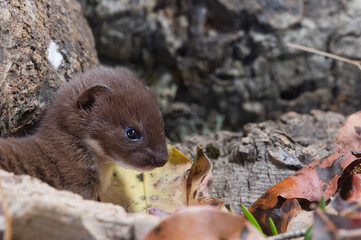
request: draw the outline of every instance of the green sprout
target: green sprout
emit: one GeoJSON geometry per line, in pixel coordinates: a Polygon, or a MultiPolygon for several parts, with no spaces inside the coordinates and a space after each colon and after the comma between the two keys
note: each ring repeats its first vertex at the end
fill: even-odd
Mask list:
{"type": "Polygon", "coordinates": [[[225,206],[230,213],[234,214],[235,213],[231,205],[229,204],[225,204],[225,206]]]}
{"type": "Polygon", "coordinates": [[[242,203],[241,206],[241,207],[245,215],[249,222],[253,225],[262,233],[263,233],[262,229],[261,228],[257,221],[252,214],[248,211],[242,203]]]}
{"type": "Polygon", "coordinates": [[[324,196],[322,196],[320,201],[318,205],[318,206],[321,210],[325,211],[326,205],[324,196]]]}
{"type": "Polygon", "coordinates": [[[278,232],[274,223],[272,219],[269,217],[269,223],[271,230],[273,234],[274,235],[278,235],[278,232]]]}
{"type": "Polygon", "coordinates": [[[304,236],[304,240],[311,240],[312,232],[312,226],[310,226],[307,230],[304,236]]]}

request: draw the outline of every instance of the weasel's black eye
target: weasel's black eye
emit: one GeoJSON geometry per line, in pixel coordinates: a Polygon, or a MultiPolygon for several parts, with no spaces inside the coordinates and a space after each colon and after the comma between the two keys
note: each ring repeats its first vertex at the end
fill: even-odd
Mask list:
{"type": "Polygon", "coordinates": [[[132,141],[135,141],[140,139],[140,134],[133,128],[126,128],[125,130],[125,134],[128,139],[132,141]]]}

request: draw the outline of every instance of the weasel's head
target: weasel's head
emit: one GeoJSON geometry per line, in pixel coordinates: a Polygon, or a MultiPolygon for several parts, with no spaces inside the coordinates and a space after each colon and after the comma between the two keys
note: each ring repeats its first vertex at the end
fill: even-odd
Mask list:
{"type": "Polygon", "coordinates": [[[59,123],[67,132],[74,135],[90,149],[95,154],[99,161],[114,162],[125,167],[132,168],[143,171],[162,166],[167,162],[168,156],[163,120],[158,105],[156,101],[146,86],[127,71],[120,69],[116,69],[101,67],[82,74],[73,79],[64,90],[59,91],[60,98],[55,100],[66,109],[64,119],[59,123]],[[65,99],[67,94],[69,99],[65,99]]]}

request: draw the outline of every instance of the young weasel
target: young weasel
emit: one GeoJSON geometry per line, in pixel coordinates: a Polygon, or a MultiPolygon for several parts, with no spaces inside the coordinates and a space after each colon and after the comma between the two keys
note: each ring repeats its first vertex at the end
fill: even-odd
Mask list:
{"type": "Polygon", "coordinates": [[[102,183],[106,178],[110,178],[112,164],[116,163],[125,167],[141,170],[150,170],[164,165],[168,159],[168,155],[162,117],[156,101],[146,86],[140,81],[125,70],[100,67],[76,76],[71,81],[60,88],[53,102],[48,108],[40,127],[35,135],[18,139],[12,138],[0,139],[0,168],[18,174],[26,174],[36,177],[58,189],[67,190],[77,193],[88,199],[97,199],[99,191],[103,191],[106,186],[102,183]]]}

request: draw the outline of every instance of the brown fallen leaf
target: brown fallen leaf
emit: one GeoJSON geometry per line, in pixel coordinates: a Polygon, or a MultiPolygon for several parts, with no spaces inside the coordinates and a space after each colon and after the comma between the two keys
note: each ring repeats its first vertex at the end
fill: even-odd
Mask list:
{"type": "MultiPolygon", "coordinates": [[[[205,177],[210,174],[212,169],[212,165],[208,158],[205,155],[203,151],[200,147],[197,147],[197,153],[196,158],[193,164],[192,165],[187,181],[187,200],[188,206],[193,205],[198,205],[198,200],[197,200],[200,196],[200,189],[201,183],[204,178],[205,177]]],[[[205,195],[204,194],[204,188],[202,194],[201,196],[205,195]]]]}
{"type": "Polygon", "coordinates": [[[243,217],[239,215],[226,213],[211,207],[203,206],[193,206],[181,210],[168,216],[156,227],[143,238],[143,240],[182,240],[186,239],[209,240],[219,240],[221,239],[234,240],[245,239],[243,240],[254,239],[261,240],[265,238],[260,232],[243,217]]]}
{"type": "Polygon", "coordinates": [[[335,142],[335,153],[327,157],[315,161],[273,186],[262,195],[249,209],[258,221],[267,234],[271,234],[268,224],[268,218],[271,217],[275,223],[278,231],[283,232],[288,225],[287,221],[292,214],[302,209],[308,209],[310,202],[318,202],[323,195],[326,201],[337,192],[340,188],[342,192],[346,192],[346,195],[355,200],[360,197],[358,177],[352,177],[361,161],[359,152],[360,152],[361,141],[359,125],[361,125],[361,112],[357,112],[349,117],[339,131],[338,137],[335,142]],[[289,217],[282,215],[283,207],[282,205],[285,201],[295,199],[299,204],[300,208],[294,203],[291,210],[288,205],[286,211],[289,217]],[[349,190],[354,189],[355,191],[349,190]]]}
{"type": "Polygon", "coordinates": [[[208,189],[213,180],[213,174],[214,173],[210,172],[205,176],[201,179],[201,181],[199,191],[198,197],[207,196],[209,195],[208,193],[208,189]]]}
{"type": "MultiPolygon", "coordinates": [[[[323,195],[327,201],[335,193],[338,187],[338,181],[342,174],[344,169],[357,158],[350,153],[345,155],[334,154],[326,158],[317,160],[283,180],[269,189],[250,207],[250,211],[260,223],[261,227],[269,234],[271,233],[268,224],[268,217],[272,217],[279,232],[286,229],[280,226],[288,225],[285,221],[284,216],[280,215],[280,211],[283,207],[282,204],[287,199],[307,200],[306,205],[299,208],[296,203],[294,205],[297,209],[291,212],[296,213],[298,209],[308,208],[308,202],[318,202],[323,195]]],[[[289,208],[286,212],[290,212],[289,208]]]]}
{"type": "Polygon", "coordinates": [[[361,150],[361,111],[359,111],[349,116],[339,130],[338,136],[337,137],[335,141],[335,152],[338,153],[342,154],[348,152],[354,151],[355,152],[360,152],[361,150]]]}

